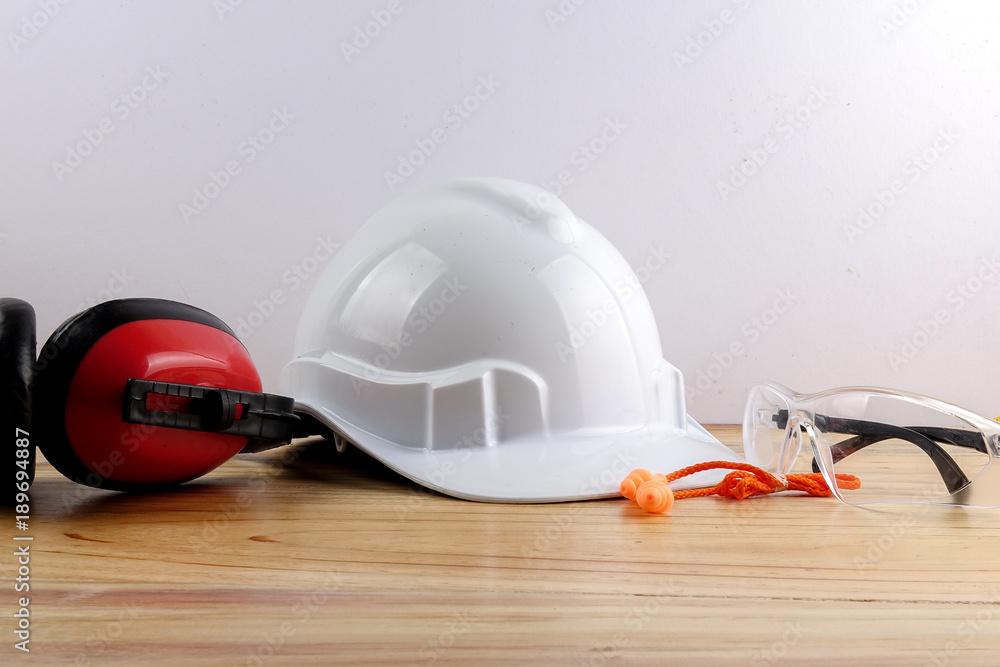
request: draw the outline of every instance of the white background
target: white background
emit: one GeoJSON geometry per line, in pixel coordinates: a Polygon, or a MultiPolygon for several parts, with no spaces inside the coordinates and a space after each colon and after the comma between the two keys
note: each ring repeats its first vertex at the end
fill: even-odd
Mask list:
{"type": "Polygon", "coordinates": [[[242,320],[260,324],[244,337],[268,389],[275,390],[315,273],[297,283],[293,271],[312,267],[318,238],[341,244],[392,196],[420,184],[456,176],[496,175],[544,184],[566,172],[560,198],[609,238],[637,270],[660,248],[671,258],[643,284],[657,316],[665,357],[685,373],[690,413],[704,422],[738,422],[747,384],[769,378],[806,392],[850,383],[883,385],[928,393],[989,415],[1000,414],[1000,279],[983,259],[999,258],[1000,6],[987,2],[601,2],[301,2],[74,2],[6,0],[0,11],[0,273],[2,292],[34,303],[41,340],[79,308],[110,297],[154,296],[191,302],[238,326],[242,320]],[[445,139],[392,191],[386,177],[439,127],[445,139]],[[231,160],[239,170],[195,215],[181,213],[231,160]],[[252,313],[277,289],[282,301],[267,318],[252,313]],[[277,110],[293,117],[272,137],[266,132],[277,110]],[[445,115],[457,103],[471,109],[459,123],[445,115]],[[790,293],[792,305],[769,313],[778,293],[790,293]],[[850,233],[864,207],[877,213],[850,233]],[[248,136],[271,142],[251,151],[248,136]],[[481,79],[495,82],[472,99],[481,79]]]}

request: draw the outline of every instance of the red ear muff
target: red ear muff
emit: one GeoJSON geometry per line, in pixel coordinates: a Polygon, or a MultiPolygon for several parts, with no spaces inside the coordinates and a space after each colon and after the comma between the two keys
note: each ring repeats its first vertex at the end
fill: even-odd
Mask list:
{"type": "Polygon", "coordinates": [[[9,490],[5,497],[5,504],[22,504],[17,498],[17,493],[27,493],[34,476],[35,462],[35,441],[32,426],[31,388],[36,345],[35,314],[30,305],[20,300],[0,297],[0,451],[4,452],[8,483],[13,479],[14,483],[13,493],[9,490]]]}
{"type": "Polygon", "coordinates": [[[211,314],[188,305],[155,299],[129,299],[104,303],[74,317],[62,325],[43,346],[37,367],[35,394],[36,414],[45,414],[36,427],[36,441],[51,464],[70,479],[95,487],[132,491],[189,481],[212,470],[258,438],[274,441],[289,441],[293,423],[291,399],[260,394],[262,384],[246,349],[227,325],[211,314]]]}

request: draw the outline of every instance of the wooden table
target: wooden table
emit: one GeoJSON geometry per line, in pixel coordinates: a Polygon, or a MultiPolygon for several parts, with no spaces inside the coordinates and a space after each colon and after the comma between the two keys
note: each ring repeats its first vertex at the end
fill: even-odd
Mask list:
{"type": "MultiPolygon", "coordinates": [[[[830,498],[770,497],[744,501],[704,498],[679,500],[668,515],[648,515],[624,500],[529,506],[469,503],[422,491],[354,450],[339,456],[328,443],[312,441],[264,454],[240,456],[206,478],[177,492],[140,497],[97,491],[72,484],[41,461],[31,510],[30,541],[30,655],[16,650],[9,630],[2,664],[134,665],[521,664],[617,665],[811,664],[1000,665],[1000,512],[919,506],[887,512],[847,507],[830,498]]],[[[16,558],[8,546],[4,569],[6,624],[14,626],[16,558]]],[[[738,429],[718,426],[711,430],[727,444],[738,444],[738,429]]]]}

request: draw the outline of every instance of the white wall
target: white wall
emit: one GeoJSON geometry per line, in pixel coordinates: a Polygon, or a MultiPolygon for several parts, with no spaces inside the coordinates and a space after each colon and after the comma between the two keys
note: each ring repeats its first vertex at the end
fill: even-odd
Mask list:
{"type": "Polygon", "coordinates": [[[990,260],[999,259],[1000,5],[988,2],[626,2],[564,0],[501,2],[378,0],[362,2],[75,2],[7,0],[0,10],[0,170],[0,292],[34,302],[42,338],[79,307],[110,295],[181,299],[212,311],[235,326],[276,289],[285,300],[246,340],[269,389],[276,389],[311,282],[290,278],[316,250],[318,237],[340,245],[394,194],[384,175],[440,127],[445,141],[394,192],[457,175],[496,175],[540,183],[572,178],[560,195],[574,211],[608,236],[637,269],[662,247],[671,258],[644,283],[659,323],[665,354],[687,377],[690,412],[704,422],[739,421],[745,387],[756,380],[775,379],[806,392],[846,384],[886,385],[928,393],[993,416],[1000,413],[1000,278],[990,260]],[[239,171],[196,216],[180,212],[230,161],[239,171]],[[462,124],[443,116],[486,80],[494,82],[462,124]],[[258,151],[245,141],[274,122],[273,141],[258,151]],[[725,367],[712,365],[734,344],[744,352],[725,367]],[[769,308],[784,293],[792,303],[773,319],[769,308]],[[67,164],[68,149],[81,143],[91,153],[67,164]],[[591,143],[604,152],[591,161],[579,149],[591,143]],[[375,35],[344,52],[366,28],[375,35]],[[870,207],[876,215],[858,224],[859,210],[870,207]]]}

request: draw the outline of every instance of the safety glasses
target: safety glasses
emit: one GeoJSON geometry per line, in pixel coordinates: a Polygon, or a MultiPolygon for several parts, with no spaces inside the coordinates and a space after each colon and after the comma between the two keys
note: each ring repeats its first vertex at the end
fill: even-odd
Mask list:
{"type": "Polygon", "coordinates": [[[750,388],[743,421],[744,452],[748,462],[780,476],[801,472],[820,472],[837,498],[850,505],[882,503],[927,503],[991,508],[1000,507],[1000,465],[992,465],[1000,450],[1000,424],[959,407],[931,398],[889,389],[856,387],[834,389],[810,395],[798,394],[778,384],[764,383],[750,388]],[[862,481],[860,490],[838,489],[837,473],[855,475],[862,481]]]}

